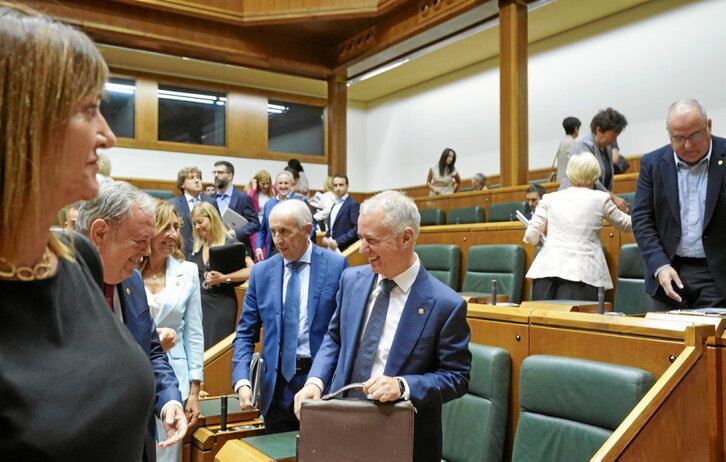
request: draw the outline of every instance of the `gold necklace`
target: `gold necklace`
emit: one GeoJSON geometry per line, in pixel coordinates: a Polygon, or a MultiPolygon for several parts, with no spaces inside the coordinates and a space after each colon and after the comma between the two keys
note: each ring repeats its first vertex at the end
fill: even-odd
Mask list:
{"type": "Polygon", "coordinates": [[[153,273],[151,277],[152,281],[156,281],[158,277],[162,277],[163,275],[163,273],[155,273],[154,275],[153,273]]]}
{"type": "Polygon", "coordinates": [[[43,278],[49,274],[51,270],[50,256],[51,252],[50,248],[46,246],[41,261],[32,267],[22,266],[17,266],[4,258],[0,257],[0,277],[5,278],[16,278],[21,281],[30,281],[43,278]]]}

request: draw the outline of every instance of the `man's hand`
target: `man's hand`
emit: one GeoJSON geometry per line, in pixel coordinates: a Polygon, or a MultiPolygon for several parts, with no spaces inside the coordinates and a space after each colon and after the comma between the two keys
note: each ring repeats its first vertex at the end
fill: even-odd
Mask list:
{"type": "Polygon", "coordinates": [[[242,385],[238,390],[239,401],[241,410],[246,410],[253,409],[252,400],[252,392],[251,387],[246,385],[242,385]]]}
{"type": "Polygon", "coordinates": [[[399,384],[398,379],[382,375],[370,379],[364,383],[363,392],[371,396],[372,398],[381,402],[397,401],[402,397],[399,384]]]}
{"type": "Polygon", "coordinates": [[[673,285],[674,281],[679,289],[683,289],[683,285],[678,274],[672,266],[667,266],[660,271],[657,275],[659,283],[668,297],[678,302],[682,302],[681,296],[674,290],[673,285]]]}
{"type": "Polygon", "coordinates": [[[165,328],[157,328],[157,334],[158,334],[163,351],[166,352],[172,348],[176,345],[176,340],[177,336],[175,330],[170,328],[165,328]]]}
{"type": "Polygon", "coordinates": [[[185,416],[184,411],[179,405],[172,405],[167,408],[162,416],[163,425],[166,432],[166,440],[158,442],[158,447],[168,447],[181,441],[184,437],[187,431],[187,420],[185,416]]]}
{"type": "Polygon", "coordinates": [[[255,249],[254,255],[255,257],[255,261],[263,261],[264,259],[264,253],[262,249],[255,249]]]}
{"type": "Polygon", "coordinates": [[[336,240],[331,238],[328,244],[328,247],[332,250],[336,250],[338,247],[337,241],[336,240]]]}
{"type": "Polygon", "coordinates": [[[611,193],[611,199],[618,209],[619,209],[625,213],[629,212],[628,204],[626,200],[621,197],[618,196],[611,193]]]}
{"type": "Polygon", "coordinates": [[[300,414],[301,404],[304,399],[320,399],[322,391],[317,385],[310,383],[304,386],[294,397],[294,411],[296,416],[300,421],[300,414]]]}

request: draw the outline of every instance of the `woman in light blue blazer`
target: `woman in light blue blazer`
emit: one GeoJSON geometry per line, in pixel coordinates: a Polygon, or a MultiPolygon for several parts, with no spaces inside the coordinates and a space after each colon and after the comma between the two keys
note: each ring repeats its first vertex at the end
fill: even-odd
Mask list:
{"type": "MultiPolygon", "coordinates": [[[[179,388],[185,403],[185,411],[190,425],[194,424],[199,413],[199,395],[200,383],[203,378],[203,360],[204,346],[200,289],[197,264],[184,261],[180,231],[180,218],[172,205],[164,201],[157,201],[155,234],[151,242],[151,253],[144,261],[141,268],[151,315],[156,322],[163,348],[167,353],[169,361],[179,381],[179,388]]],[[[157,461],[181,461],[181,443],[168,448],[157,448],[157,461]]],[[[157,426],[163,430],[157,418],[157,426]]]]}

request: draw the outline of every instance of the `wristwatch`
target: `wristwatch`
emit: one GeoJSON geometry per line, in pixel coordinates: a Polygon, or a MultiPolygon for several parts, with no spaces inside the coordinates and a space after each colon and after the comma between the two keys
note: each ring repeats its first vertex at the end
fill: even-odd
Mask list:
{"type": "Polygon", "coordinates": [[[397,378],[398,384],[399,384],[400,394],[401,394],[400,398],[403,399],[405,394],[405,387],[404,382],[401,378],[397,378]]]}

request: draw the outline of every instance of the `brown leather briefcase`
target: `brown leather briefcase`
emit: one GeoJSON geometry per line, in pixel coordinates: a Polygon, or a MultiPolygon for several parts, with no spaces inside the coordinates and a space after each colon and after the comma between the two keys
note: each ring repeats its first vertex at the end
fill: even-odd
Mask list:
{"type": "Polygon", "coordinates": [[[344,390],[342,389],[319,400],[306,400],[302,402],[298,462],[334,462],[413,461],[413,423],[414,409],[410,401],[402,401],[394,403],[382,403],[365,399],[328,399],[344,390]]]}

